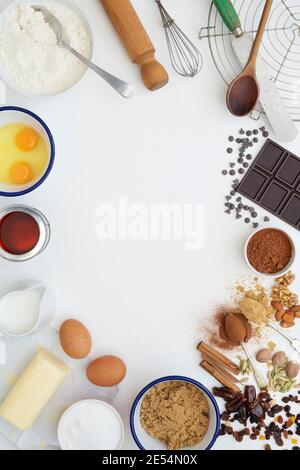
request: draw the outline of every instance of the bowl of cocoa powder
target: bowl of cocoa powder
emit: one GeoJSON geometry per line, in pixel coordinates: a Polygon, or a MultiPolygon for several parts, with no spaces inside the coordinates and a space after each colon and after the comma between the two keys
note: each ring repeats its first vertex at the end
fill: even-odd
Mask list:
{"type": "Polygon", "coordinates": [[[244,253],[246,261],[249,267],[257,274],[272,278],[284,275],[290,270],[295,258],[295,245],[291,237],[284,230],[274,227],[267,227],[265,228],[261,228],[253,232],[246,241],[244,249],[244,253]]]}

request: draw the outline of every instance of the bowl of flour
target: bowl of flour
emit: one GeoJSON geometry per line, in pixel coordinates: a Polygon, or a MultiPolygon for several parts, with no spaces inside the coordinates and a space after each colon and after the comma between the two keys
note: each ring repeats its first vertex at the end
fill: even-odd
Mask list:
{"type": "Polygon", "coordinates": [[[33,9],[31,5],[38,5],[46,7],[62,24],[64,38],[73,48],[89,59],[92,59],[93,47],[93,36],[91,28],[83,13],[73,4],[66,0],[16,0],[5,5],[0,12],[0,77],[13,89],[24,95],[33,97],[50,96],[61,93],[71,88],[80,81],[87,70],[86,66],[68,51],[57,45],[57,39],[55,33],[45,21],[43,15],[33,9]]]}

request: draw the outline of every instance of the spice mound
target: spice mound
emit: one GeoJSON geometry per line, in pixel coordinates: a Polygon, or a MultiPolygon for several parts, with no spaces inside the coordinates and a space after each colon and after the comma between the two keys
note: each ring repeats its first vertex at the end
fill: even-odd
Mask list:
{"type": "Polygon", "coordinates": [[[167,381],[159,384],[150,389],[143,401],[141,407],[140,418],[142,427],[149,435],[166,443],[168,450],[176,450],[185,447],[191,447],[200,443],[207,430],[209,423],[209,406],[207,400],[200,390],[193,385],[186,382],[174,381],[167,381]]]}
{"type": "Polygon", "coordinates": [[[288,236],[281,230],[271,228],[269,229],[263,229],[254,234],[250,239],[247,248],[247,256],[250,263],[255,270],[263,274],[275,274],[283,270],[290,262],[292,255],[292,247],[288,236]]]}
{"type": "Polygon", "coordinates": [[[221,319],[220,324],[219,331],[220,337],[230,344],[234,346],[239,346],[241,343],[248,342],[251,336],[251,327],[249,323],[245,317],[241,314],[236,312],[229,312],[224,314],[223,318],[221,319]]]}

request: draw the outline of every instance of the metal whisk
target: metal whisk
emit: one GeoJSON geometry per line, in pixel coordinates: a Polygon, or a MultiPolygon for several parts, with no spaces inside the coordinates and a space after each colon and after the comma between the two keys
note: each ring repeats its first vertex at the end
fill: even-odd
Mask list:
{"type": "Polygon", "coordinates": [[[203,62],[202,56],[196,47],[183,31],[182,31],[171,17],[162,4],[160,0],[155,0],[159,8],[163,23],[172,66],[175,71],[182,76],[187,77],[193,77],[201,71],[203,62]]]}

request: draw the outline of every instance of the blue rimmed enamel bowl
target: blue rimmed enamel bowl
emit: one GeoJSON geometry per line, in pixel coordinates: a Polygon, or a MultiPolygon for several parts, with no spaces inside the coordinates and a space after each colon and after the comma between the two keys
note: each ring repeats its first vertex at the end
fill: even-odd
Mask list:
{"type": "Polygon", "coordinates": [[[220,428],[220,412],[216,400],[210,391],[200,383],[190,378],[182,376],[167,376],[153,381],[143,388],[134,401],[130,415],[130,425],[133,438],[140,450],[166,450],[166,446],[163,442],[152,437],[142,428],[140,421],[140,413],[141,405],[145,396],[150,389],[156,385],[163,382],[172,381],[188,382],[198,388],[207,399],[209,406],[209,426],[201,442],[192,448],[182,449],[180,450],[208,450],[212,448],[218,436],[220,428]]]}
{"type": "MultiPolygon", "coordinates": [[[[42,136],[46,144],[48,153],[48,161],[43,174],[37,179],[23,185],[11,185],[0,183],[0,196],[11,197],[21,196],[31,192],[43,184],[51,172],[54,163],[55,155],[55,146],[52,134],[45,122],[38,116],[29,110],[12,106],[6,106],[4,107],[0,107],[0,127],[14,123],[19,123],[30,127],[37,131],[38,134],[42,136]]],[[[4,156],[0,156],[0,158],[4,158],[4,156]]]]}

